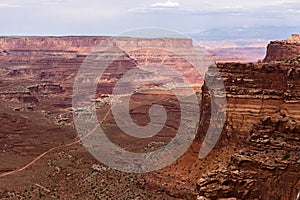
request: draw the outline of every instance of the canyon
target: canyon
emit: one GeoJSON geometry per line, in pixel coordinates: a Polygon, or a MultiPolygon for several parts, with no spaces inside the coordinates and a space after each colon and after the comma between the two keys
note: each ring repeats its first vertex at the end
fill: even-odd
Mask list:
{"type": "MultiPolygon", "coordinates": [[[[267,49],[266,57],[262,62],[244,63],[219,63],[209,68],[207,74],[213,76],[214,67],[217,67],[224,84],[227,102],[226,109],[226,119],[219,141],[207,157],[199,158],[198,153],[203,144],[211,119],[211,96],[204,74],[200,74],[182,55],[177,55],[165,49],[192,49],[193,44],[191,39],[165,38],[161,39],[90,37],[68,36],[70,37],[0,37],[0,121],[1,125],[0,138],[0,199],[160,199],[296,199],[300,191],[300,59],[298,55],[300,48],[298,41],[292,40],[270,42],[267,49]],[[73,88],[77,73],[82,65],[96,48],[105,43],[110,47],[110,56],[118,51],[117,46],[128,46],[130,51],[123,51],[121,56],[110,64],[98,82],[95,96],[90,98],[95,105],[99,124],[112,142],[129,151],[136,152],[147,152],[162,148],[175,137],[180,121],[180,106],[176,95],[169,90],[174,82],[184,83],[182,91],[189,87],[196,93],[200,111],[199,128],[192,144],[184,154],[170,165],[157,171],[140,174],[133,174],[118,171],[97,161],[83,145],[76,131],[72,106],[73,88]],[[123,133],[114,120],[110,99],[117,81],[128,71],[138,68],[143,73],[134,74],[122,87],[121,92],[127,93],[141,83],[146,84],[134,93],[130,100],[130,114],[134,122],[142,126],[147,125],[151,120],[148,114],[149,107],[156,102],[166,107],[167,119],[162,131],[150,138],[137,139],[123,133]],[[183,79],[155,67],[152,71],[145,68],[148,62],[157,65],[162,63],[177,71],[183,79]],[[165,73],[163,78],[159,75],[165,73]]],[[[97,68],[92,68],[92,74],[97,72],[97,68]]]]}

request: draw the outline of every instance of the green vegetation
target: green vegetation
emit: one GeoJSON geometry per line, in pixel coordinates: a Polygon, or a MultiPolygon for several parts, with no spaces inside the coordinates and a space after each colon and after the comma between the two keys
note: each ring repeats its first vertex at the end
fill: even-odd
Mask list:
{"type": "Polygon", "coordinates": [[[283,159],[285,160],[289,158],[290,158],[291,154],[290,156],[290,152],[286,152],[283,156],[283,159]]]}

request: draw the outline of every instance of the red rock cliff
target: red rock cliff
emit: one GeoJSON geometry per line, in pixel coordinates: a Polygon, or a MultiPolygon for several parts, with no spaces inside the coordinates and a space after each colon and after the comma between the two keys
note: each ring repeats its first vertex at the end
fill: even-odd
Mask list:
{"type": "Polygon", "coordinates": [[[299,35],[295,34],[292,34],[292,38],[286,40],[278,41],[271,41],[267,48],[267,51],[266,56],[264,60],[265,62],[274,61],[282,61],[284,60],[293,58],[300,55],[300,42],[299,35]]]}

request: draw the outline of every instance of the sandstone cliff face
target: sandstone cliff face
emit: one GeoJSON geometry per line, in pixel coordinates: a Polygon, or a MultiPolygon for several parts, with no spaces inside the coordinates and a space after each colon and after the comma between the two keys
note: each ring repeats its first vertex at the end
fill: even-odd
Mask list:
{"type": "Polygon", "coordinates": [[[26,51],[47,52],[47,51],[51,52],[58,51],[71,51],[88,52],[94,49],[98,45],[99,45],[109,37],[92,37],[88,36],[86,37],[68,36],[65,37],[0,37],[0,47],[2,54],[6,54],[10,51],[21,51],[19,52],[26,51]]]}
{"type": "Polygon", "coordinates": [[[298,120],[300,120],[300,112],[296,109],[299,104],[300,88],[300,82],[299,78],[300,74],[299,66],[296,64],[282,63],[274,64],[270,63],[256,64],[241,64],[227,63],[218,65],[222,76],[223,76],[227,94],[228,108],[228,128],[229,132],[232,132],[231,128],[234,129],[239,129],[241,132],[250,130],[255,122],[262,117],[271,115],[279,108],[285,108],[298,120]]]}
{"type": "Polygon", "coordinates": [[[66,36],[62,37],[0,37],[0,55],[5,55],[9,54],[9,51],[20,52],[24,51],[49,52],[61,51],[66,52],[74,51],[84,53],[89,53],[106,40],[106,43],[115,42],[117,46],[126,46],[130,47],[137,48],[148,46],[151,44],[151,46],[159,48],[160,47],[175,47],[190,48],[192,45],[192,40],[190,39],[171,38],[159,39],[154,38],[152,39],[143,38],[115,37],[93,36],[66,36]]]}
{"type": "Polygon", "coordinates": [[[214,199],[222,198],[251,199],[296,199],[300,186],[299,167],[299,142],[300,122],[285,114],[286,111],[279,111],[279,112],[262,120],[253,126],[248,135],[244,140],[241,150],[233,154],[227,164],[216,169],[207,174],[203,175],[198,181],[199,197],[214,199]]]}
{"type": "Polygon", "coordinates": [[[284,61],[284,60],[293,58],[300,55],[300,42],[288,41],[271,41],[267,48],[267,51],[266,56],[264,60],[265,62],[274,61],[284,61]]]}
{"type": "MultiPolygon", "coordinates": [[[[248,199],[295,199],[300,189],[300,177],[299,173],[300,167],[300,146],[299,142],[300,132],[300,114],[299,110],[300,94],[300,70],[299,60],[296,58],[285,62],[275,63],[255,63],[243,64],[233,63],[217,64],[225,83],[228,104],[226,125],[223,134],[223,139],[219,141],[220,145],[229,145],[236,149],[231,157],[226,164],[219,166],[205,174],[199,179],[197,184],[199,193],[198,199],[214,199],[225,198],[248,199]]],[[[204,110],[208,110],[210,100],[207,96],[203,101],[204,110]]],[[[200,121],[205,122],[210,118],[209,112],[203,112],[205,118],[200,121]]],[[[201,125],[205,128],[205,123],[201,125]]],[[[213,152],[211,156],[216,155],[213,152]]],[[[204,90],[205,93],[209,92],[204,90]]]]}
{"type": "Polygon", "coordinates": [[[268,46],[266,56],[264,60],[265,62],[274,61],[282,61],[295,58],[296,57],[300,55],[300,38],[299,34],[292,34],[290,38],[286,40],[276,41],[271,41],[268,46]]]}

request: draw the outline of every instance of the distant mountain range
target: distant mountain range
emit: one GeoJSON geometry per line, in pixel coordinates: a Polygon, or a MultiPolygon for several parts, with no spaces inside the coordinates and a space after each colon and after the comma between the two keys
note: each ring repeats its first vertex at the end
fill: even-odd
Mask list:
{"type": "Polygon", "coordinates": [[[300,33],[300,26],[242,26],[240,27],[235,27],[231,28],[227,27],[211,29],[195,33],[188,34],[188,36],[192,38],[197,41],[217,41],[225,40],[248,39],[255,39],[274,40],[278,40],[285,39],[289,38],[291,33],[300,33]]]}

